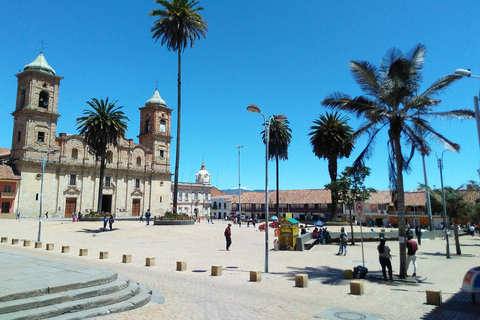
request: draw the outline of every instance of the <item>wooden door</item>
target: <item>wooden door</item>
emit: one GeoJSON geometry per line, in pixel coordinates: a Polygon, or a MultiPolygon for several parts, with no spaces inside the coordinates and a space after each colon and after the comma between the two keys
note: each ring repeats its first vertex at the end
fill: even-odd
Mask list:
{"type": "Polygon", "coordinates": [[[76,211],[76,204],[77,198],[66,198],[65,213],[65,217],[71,217],[73,213],[77,212],[76,211]]]}
{"type": "Polygon", "coordinates": [[[142,199],[132,199],[132,216],[139,216],[140,214],[140,200],[142,199]]]}

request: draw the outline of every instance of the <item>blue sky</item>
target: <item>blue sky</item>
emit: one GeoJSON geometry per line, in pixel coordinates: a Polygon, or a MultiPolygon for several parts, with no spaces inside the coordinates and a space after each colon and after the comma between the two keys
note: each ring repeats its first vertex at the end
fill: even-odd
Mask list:
{"type": "MultiPolygon", "coordinates": [[[[475,14],[478,10],[477,3],[470,1],[308,1],[304,0],[279,2],[270,0],[216,1],[202,0],[200,4],[205,10],[200,14],[209,22],[207,38],[199,41],[194,49],[186,49],[182,58],[182,120],[180,181],[193,182],[204,158],[214,186],[223,189],[238,188],[238,150],[234,147],[241,144],[241,185],[250,189],[264,189],[264,146],[261,139],[263,118],[246,110],[248,104],[257,104],[265,115],[283,114],[288,117],[293,135],[288,160],[280,163],[280,189],[322,189],[329,179],[326,161],[316,158],[312,152],[308,135],[312,122],[327,111],[320,103],[328,94],[339,91],[355,96],[362,93],[349,72],[348,63],[352,60],[365,60],[377,65],[387,50],[395,46],[407,53],[417,43],[426,44],[427,52],[423,75],[425,88],[439,78],[459,68],[471,68],[473,74],[480,74],[479,59],[479,24],[475,14]]],[[[37,57],[44,41],[44,54],[48,62],[63,79],[60,86],[58,132],[76,133],[76,120],[87,107],[86,101],[94,97],[118,100],[130,120],[127,136],[138,142],[139,124],[139,110],[152,95],[158,81],[158,89],[167,106],[173,109],[172,136],[176,135],[177,75],[177,56],[151,38],[150,28],[154,20],[147,15],[159,6],[152,1],[93,1],[52,1],[3,1],[0,13],[0,67],[3,72],[0,78],[0,110],[3,123],[0,147],[11,147],[13,117],[9,114],[15,109],[16,89],[16,74],[37,57]]],[[[479,147],[475,121],[443,120],[432,119],[432,125],[445,136],[461,145],[461,153],[444,152],[444,184],[455,187],[474,179],[478,181],[479,147]]],[[[473,108],[473,96],[479,93],[480,80],[471,78],[458,81],[438,97],[444,102],[436,109],[444,111],[461,108],[473,108]]],[[[377,142],[375,154],[366,164],[373,170],[366,184],[379,190],[388,189],[388,178],[385,131],[377,142]]],[[[413,160],[411,173],[405,176],[405,190],[415,190],[424,181],[421,157],[417,154],[413,160]]],[[[429,185],[440,187],[440,177],[435,155],[426,158],[429,185]]],[[[365,145],[363,138],[357,142],[355,152],[350,158],[339,161],[339,172],[352,162],[365,145]]],[[[275,187],[275,166],[270,162],[270,188],[275,187]]],[[[344,113],[350,118],[349,123],[355,130],[362,121],[344,113]]],[[[174,171],[175,139],[172,139],[171,170],[174,171]]],[[[442,148],[433,141],[432,148],[441,154],[442,148]]]]}

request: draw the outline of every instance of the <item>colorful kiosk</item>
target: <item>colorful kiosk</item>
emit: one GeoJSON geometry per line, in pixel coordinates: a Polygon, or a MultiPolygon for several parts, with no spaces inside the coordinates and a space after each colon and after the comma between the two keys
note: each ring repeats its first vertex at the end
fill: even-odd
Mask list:
{"type": "Polygon", "coordinates": [[[279,244],[280,250],[294,250],[296,242],[296,239],[299,234],[299,221],[292,218],[284,218],[280,220],[279,227],[279,244]]]}

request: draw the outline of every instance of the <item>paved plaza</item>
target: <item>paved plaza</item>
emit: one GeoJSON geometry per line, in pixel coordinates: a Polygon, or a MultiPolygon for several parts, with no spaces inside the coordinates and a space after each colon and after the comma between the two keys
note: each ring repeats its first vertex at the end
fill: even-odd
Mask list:
{"type": "MultiPolygon", "coordinates": [[[[191,226],[147,226],[137,221],[115,221],[113,231],[101,231],[102,222],[73,222],[65,220],[43,220],[42,225],[42,235],[43,249],[11,244],[11,238],[37,240],[38,220],[23,219],[19,221],[4,219],[0,221],[0,237],[8,237],[8,242],[0,244],[0,251],[11,252],[77,263],[79,268],[89,269],[93,267],[112,269],[161,293],[165,298],[165,303],[149,305],[129,312],[108,316],[101,319],[336,319],[480,319],[480,303],[472,304],[470,295],[460,291],[464,274],[472,267],[480,265],[480,237],[461,236],[462,256],[455,256],[455,246],[451,243],[452,258],[447,260],[445,256],[445,240],[423,240],[418,253],[418,275],[426,280],[419,282],[410,277],[408,281],[396,281],[392,284],[383,283],[376,247],[378,243],[364,242],[365,266],[370,270],[364,285],[366,294],[359,296],[350,294],[350,280],[345,279],[342,271],[362,264],[362,245],[348,246],[347,256],[337,256],[338,248],[336,244],[318,245],[305,252],[281,251],[269,251],[269,274],[264,274],[265,242],[265,233],[243,224],[241,228],[236,225],[232,226],[232,244],[230,251],[226,251],[223,233],[227,223],[221,220],[209,225],[206,220],[191,226]],[[442,290],[443,307],[427,305],[425,291],[429,289],[442,290]],[[300,273],[308,274],[308,288],[295,288],[295,275],[300,273]],[[262,282],[249,282],[250,270],[262,270],[262,282]],[[213,265],[223,266],[223,275],[216,277],[210,276],[213,265]],[[176,262],[181,260],[187,261],[187,271],[182,272],[176,271],[176,262]],[[146,257],[156,257],[156,266],[145,267],[146,257]],[[132,254],[132,263],[122,263],[122,254],[132,254]],[[99,260],[99,251],[108,251],[108,260],[99,260]],[[55,243],[54,251],[45,251],[45,243],[55,243]],[[70,253],[60,253],[62,245],[70,245],[70,253]],[[88,256],[78,256],[79,249],[88,248],[88,256]]],[[[386,242],[392,250],[394,275],[399,271],[398,242],[386,242]]],[[[269,248],[273,249],[273,229],[271,231],[269,248]]],[[[411,265],[408,274],[414,272],[411,265]]],[[[339,228],[329,227],[333,232],[339,228]]]]}

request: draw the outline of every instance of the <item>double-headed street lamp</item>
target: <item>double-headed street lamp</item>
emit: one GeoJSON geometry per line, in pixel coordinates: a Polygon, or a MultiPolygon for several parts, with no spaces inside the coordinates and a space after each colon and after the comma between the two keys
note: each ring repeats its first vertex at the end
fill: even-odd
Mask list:
{"type": "Polygon", "coordinates": [[[446,259],[450,259],[449,241],[449,237],[448,233],[449,229],[449,223],[447,219],[446,208],[445,194],[444,190],[443,177],[443,171],[442,173],[443,165],[443,158],[444,152],[448,151],[449,150],[445,150],[441,153],[441,157],[439,158],[437,153],[433,149],[434,153],[435,153],[440,171],[441,186],[442,192],[442,197],[443,211],[445,222],[445,228],[446,248],[446,259]]]}
{"type": "Polygon", "coordinates": [[[275,115],[268,117],[268,122],[265,116],[257,105],[252,104],[247,107],[247,110],[254,113],[258,113],[262,115],[264,120],[265,134],[265,144],[266,148],[265,155],[265,226],[266,224],[265,233],[265,273],[268,273],[268,247],[269,213],[269,203],[268,196],[269,198],[268,189],[268,169],[269,147],[269,138],[271,121],[279,121],[281,122],[287,119],[287,117],[283,115],[275,115]]]}
{"type": "Polygon", "coordinates": [[[28,147],[24,150],[31,151],[32,151],[40,153],[41,157],[41,165],[42,169],[41,178],[41,186],[40,199],[39,220],[39,225],[37,241],[40,242],[41,240],[41,229],[42,215],[43,195],[43,191],[44,175],[47,158],[49,154],[58,152],[59,150],[58,149],[45,151],[39,150],[32,147],[28,147]]]}
{"type": "Polygon", "coordinates": [[[235,147],[238,149],[238,161],[239,179],[239,196],[238,211],[239,211],[238,215],[238,219],[240,219],[241,213],[241,186],[240,163],[240,149],[244,147],[243,145],[240,145],[235,147]]]}

